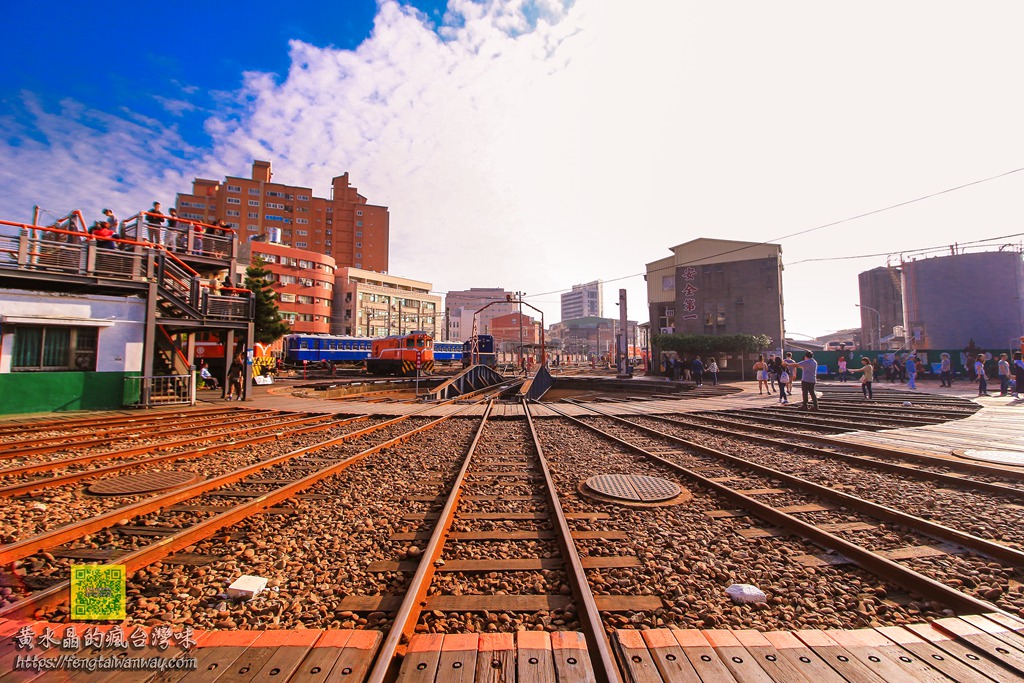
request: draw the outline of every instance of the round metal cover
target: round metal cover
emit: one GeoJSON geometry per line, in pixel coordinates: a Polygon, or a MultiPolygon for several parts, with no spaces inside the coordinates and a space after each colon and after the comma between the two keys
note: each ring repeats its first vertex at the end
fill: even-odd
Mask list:
{"type": "Polygon", "coordinates": [[[186,471],[164,471],[123,475],[101,480],[94,483],[89,487],[89,493],[103,495],[128,495],[169,489],[192,483],[199,480],[201,476],[195,473],[186,471]]]}
{"type": "Polygon", "coordinates": [[[681,487],[673,482],[660,478],[641,475],[628,475],[612,474],[591,477],[586,480],[586,486],[592,490],[603,495],[624,500],[649,503],[667,500],[678,496],[682,491],[681,487]]]}
{"type": "Polygon", "coordinates": [[[957,449],[953,451],[954,455],[970,459],[1014,466],[1024,466],[1024,451],[1017,451],[967,448],[969,449],[957,449]]]}

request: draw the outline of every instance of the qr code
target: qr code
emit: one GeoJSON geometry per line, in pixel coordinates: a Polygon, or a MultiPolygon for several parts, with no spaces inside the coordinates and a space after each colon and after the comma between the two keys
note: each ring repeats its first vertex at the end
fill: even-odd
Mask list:
{"type": "Polygon", "coordinates": [[[124,620],[126,616],[126,570],[124,565],[73,565],[71,575],[71,620],[124,620]]]}

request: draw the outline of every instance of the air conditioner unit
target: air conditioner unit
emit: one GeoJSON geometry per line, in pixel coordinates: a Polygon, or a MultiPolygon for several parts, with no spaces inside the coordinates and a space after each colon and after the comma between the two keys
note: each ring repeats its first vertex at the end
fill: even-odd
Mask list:
{"type": "Polygon", "coordinates": [[[674,332],[674,327],[661,327],[660,329],[660,333],[665,334],[673,334],[674,332]]]}

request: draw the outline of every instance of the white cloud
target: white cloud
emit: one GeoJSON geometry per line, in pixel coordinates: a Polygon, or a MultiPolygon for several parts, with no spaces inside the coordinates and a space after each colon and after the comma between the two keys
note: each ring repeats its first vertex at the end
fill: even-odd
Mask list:
{"type": "MultiPolygon", "coordinates": [[[[434,282],[438,290],[495,285],[537,293],[643,271],[644,263],[669,255],[668,247],[700,236],[768,240],[1024,165],[1017,88],[1021,46],[1015,34],[1024,10],[1017,2],[993,2],[966,12],[956,3],[732,3],[517,0],[450,0],[444,26],[434,32],[421,14],[389,0],[381,3],[372,36],[353,51],[291,43],[292,68],[284,79],[248,73],[243,90],[229,94],[230,109],[206,123],[215,147],[200,158],[171,130],[111,112],[29,110],[48,140],[0,149],[0,156],[39,176],[17,194],[19,207],[42,195],[81,201],[122,191],[134,204],[187,189],[192,177],[245,173],[254,157],[273,160],[276,178],[327,192],[330,177],[346,171],[369,201],[390,206],[392,222],[391,272],[434,282]],[[81,174],[83,157],[106,161],[70,193],[55,190],[81,174]],[[135,181],[127,191],[109,178],[115,173],[135,181]]],[[[922,247],[1018,230],[1017,202],[1024,173],[964,191],[783,242],[785,261],[922,247]]],[[[857,324],[856,273],[881,261],[791,265],[785,275],[788,329],[811,334],[857,324]]],[[[631,316],[645,321],[643,281],[628,280],[631,316]]],[[[557,295],[539,297],[550,321],[557,319],[557,295]]],[[[0,128],[6,138],[15,121],[3,119],[0,128]]],[[[617,282],[605,294],[614,302],[617,282]]]]}

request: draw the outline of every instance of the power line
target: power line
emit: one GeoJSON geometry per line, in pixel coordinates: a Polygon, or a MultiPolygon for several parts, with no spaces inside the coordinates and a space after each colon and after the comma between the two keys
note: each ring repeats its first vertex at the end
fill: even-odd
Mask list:
{"type": "MultiPolygon", "coordinates": [[[[657,269],[653,271],[674,269],[679,266],[691,265],[699,261],[722,256],[756,247],[769,245],[773,243],[788,239],[892,210],[967,188],[995,180],[1024,171],[1024,167],[1020,167],[999,174],[975,180],[880,208],[771,239],[757,243],[748,243],[744,246],[731,249],[707,256],[677,264],[673,263],[671,268],[657,269]]],[[[647,275],[646,271],[607,280],[602,280],[603,283],[612,282],[647,275]]],[[[561,289],[541,293],[536,296],[541,296],[569,291],[571,289],[561,289]]],[[[872,255],[852,257],[836,257],[832,260],[842,260],[846,258],[866,258],[872,255]]],[[[887,256],[897,252],[882,253],[872,256],[887,256]]],[[[809,259],[789,265],[795,265],[814,259],[809,259]]],[[[989,238],[992,240],[1004,238],[989,238]]],[[[915,254],[921,250],[915,250],[915,254]]]]}

